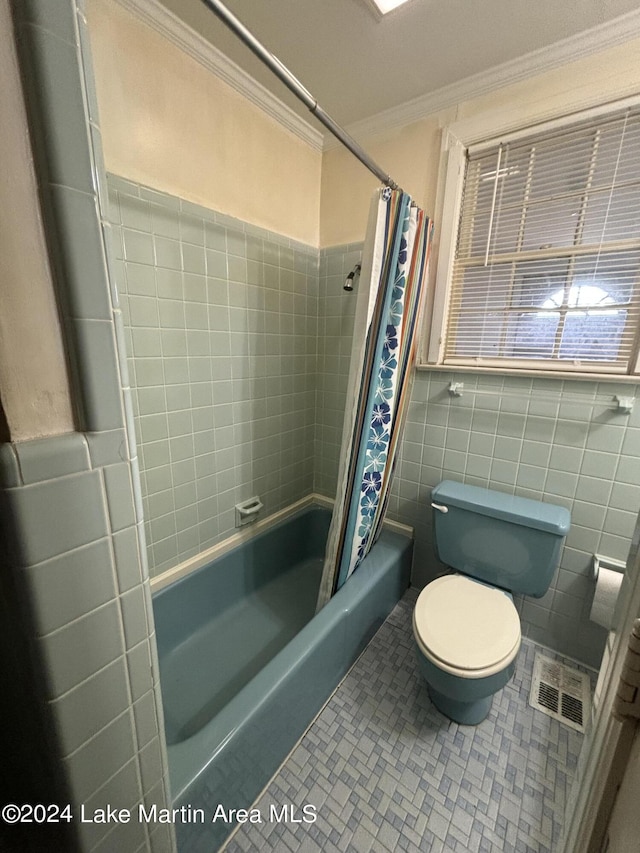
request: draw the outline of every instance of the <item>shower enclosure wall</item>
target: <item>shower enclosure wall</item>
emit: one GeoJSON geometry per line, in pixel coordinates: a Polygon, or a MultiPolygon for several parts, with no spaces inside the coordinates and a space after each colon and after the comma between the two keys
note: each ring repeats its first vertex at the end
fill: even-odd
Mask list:
{"type": "Polygon", "coordinates": [[[360,246],[353,245],[322,251],[116,176],[109,176],[110,213],[117,264],[116,275],[127,335],[128,365],[135,407],[150,572],[157,575],[230,536],[235,530],[234,504],[259,494],[267,516],[314,492],[334,497],[355,298],[342,290],[345,276],[360,258],[360,246]]]}

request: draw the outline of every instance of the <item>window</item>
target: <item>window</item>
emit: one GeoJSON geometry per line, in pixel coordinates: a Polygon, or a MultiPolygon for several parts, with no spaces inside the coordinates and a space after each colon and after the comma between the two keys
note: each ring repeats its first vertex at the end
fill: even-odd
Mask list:
{"type": "Polygon", "coordinates": [[[464,181],[457,214],[450,221],[457,235],[450,248],[446,301],[441,306],[442,324],[436,345],[430,348],[431,360],[445,365],[625,374],[636,372],[640,307],[640,107],[632,107],[561,127],[472,147],[464,151],[464,181]]]}

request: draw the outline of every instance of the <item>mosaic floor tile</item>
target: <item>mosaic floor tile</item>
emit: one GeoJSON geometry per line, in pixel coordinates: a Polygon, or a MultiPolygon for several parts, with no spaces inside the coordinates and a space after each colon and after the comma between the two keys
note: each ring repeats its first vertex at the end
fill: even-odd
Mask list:
{"type": "Polygon", "coordinates": [[[476,727],[460,726],[441,715],[432,705],[416,663],[410,618],[418,592],[408,590],[255,805],[260,811],[263,823],[243,824],[226,843],[225,853],[272,850],[281,853],[393,851],[451,853],[551,853],[560,836],[564,809],[584,736],[527,705],[536,645],[524,639],[513,679],[495,698],[489,717],[476,727]]]}

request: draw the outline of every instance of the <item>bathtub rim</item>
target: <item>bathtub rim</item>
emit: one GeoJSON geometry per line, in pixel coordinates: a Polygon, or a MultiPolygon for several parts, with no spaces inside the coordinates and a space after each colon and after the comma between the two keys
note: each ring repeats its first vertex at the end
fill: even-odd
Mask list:
{"type": "MultiPolygon", "coordinates": [[[[310,494],[243,529],[238,530],[230,536],[218,543],[156,576],[150,576],[151,593],[154,594],[198,570],[253,538],[287,520],[308,507],[315,506],[332,510],[334,505],[334,500],[318,493],[310,494]]],[[[414,528],[390,519],[383,520],[383,528],[414,540],[414,528]]]]}

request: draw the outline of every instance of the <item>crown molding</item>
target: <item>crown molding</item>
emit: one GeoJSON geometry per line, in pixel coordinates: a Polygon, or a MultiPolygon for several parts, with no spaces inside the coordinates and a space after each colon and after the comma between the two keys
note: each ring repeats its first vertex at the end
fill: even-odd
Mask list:
{"type": "Polygon", "coordinates": [[[214,46],[163,6],[156,0],[116,0],[117,3],[164,37],[212,73],[265,112],[281,125],[315,150],[321,151],[323,147],[323,134],[306,121],[214,46]]]}
{"type": "MultiPolygon", "coordinates": [[[[563,40],[454,83],[347,126],[346,131],[355,138],[363,138],[376,135],[388,130],[413,123],[439,111],[499,89],[626,42],[640,36],[640,8],[613,20],[563,40]]],[[[328,150],[340,145],[335,139],[325,135],[323,149],[328,150]]]]}

